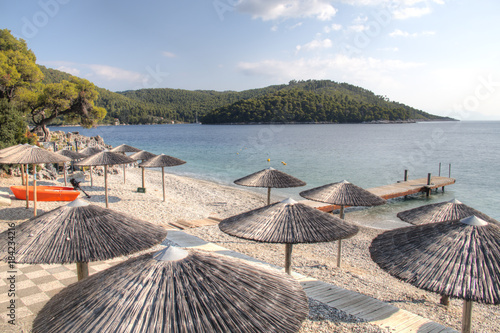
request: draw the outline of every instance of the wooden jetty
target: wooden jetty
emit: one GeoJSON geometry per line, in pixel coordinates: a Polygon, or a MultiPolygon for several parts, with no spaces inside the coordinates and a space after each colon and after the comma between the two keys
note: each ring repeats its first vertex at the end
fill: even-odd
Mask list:
{"type": "MultiPolygon", "coordinates": [[[[429,176],[430,177],[403,181],[392,184],[367,189],[368,191],[381,197],[387,200],[399,197],[402,197],[419,193],[425,193],[429,196],[433,189],[443,188],[443,192],[445,187],[453,184],[457,181],[453,178],[437,176],[429,176]]],[[[330,212],[334,210],[340,209],[340,206],[334,205],[324,205],[326,204],[307,200],[302,201],[302,202],[315,207],[323,211],[330,212]]]]}

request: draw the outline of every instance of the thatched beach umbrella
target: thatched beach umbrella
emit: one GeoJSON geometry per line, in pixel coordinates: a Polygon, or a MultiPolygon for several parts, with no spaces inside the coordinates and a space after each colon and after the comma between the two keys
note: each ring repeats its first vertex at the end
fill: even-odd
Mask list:
{"type": "Polygon", "coordinates": [[[358,227],[332,215],[306,205],[289,198],[283,201],[234,216],[227,218],[220,222],[219,227],[221,231],[236,237],[267,243],[282,243],[286,244],[285,253],[285,270],[289,275],[291,271],[291,261],[292,245],[300,243],[310,243],[327,242],[352,237],[359,231],[358,227]]]}
{"type": "Polygon", "coordinates": [[[135,161],[127,156],[123,154],[107,151],[103,151],[85,159],[75,163],[75,165],[84,166],[104,166],[105,191],[106,209],[109,206],[108,201],[108,195],[107,172],[107,165],[115,165],[132,163],[135,161]]]}
{"type": "MultiPolygon", "coordinates": [[[[35,166],[33,169],[33,190],[34,212],[34,216],[38,215],[37,214],[37,202],[36,179],[36,165],[40,164],[51,163],[57,163],[70,161],[70,158],[49,151],[41,148],[37,146],[30,146],[21,150],[16,153],[0,158],[0,164],[34,164],[35,166]]],[[[29,200],[28,190],[27,192],[27,200],[29,200]]],[[[26,183],[27,189],[28,187],[28,183],[26,183]]]]}
{"type": "MultiPolygon", "coordinates": [[[[87,147],[81,150],[79,153],[81,153],[87,156],[88,157],[92,156],[106,150],[106,149],[99,146],[94,146],[92,147],[87,147]]],[[[89,170],[91,183],[91,187],[93,187],[93,173],[92,171],[93,167],[91,166],[89,166],[89,170]]]]}
{"type": "MultiPolygon", "coordinates": [[[[157,155],[143,150],[142,151],[134,153],[135,154],[130,155],[131,158],[137,161],[137,160],[141,160],[143,162],[157,156],[157,155]]],[[[145,188],[145,169],[144,167],[140,167],[142,168],[142,188],[145,188]]]]}
{"type": "MultiPolygon", "coordinates": [[[[28,144],[18,144],[16,145],[4,148],[0,150],[0,158],[7,157],[5,156],[11,155],[18,152],[30,147],[30,145],[28,144]]],[[[22,185],[25,185],[25,182],[27,182],[28,172],[28,167],[26,164],[26,173],[25,170],[25,165],[21,163],[21,169],[22,185]]],[[[27,197],[27,207],[25,208],[29,208],[29,202],[27,197]]],[[[28,187],[26,187],[27,195],[28,197],[28,187]]]]}
{"type": "MultiPolygon", "coordinates": [[[[134,153],[139,152],[142,150],[125,144],[122,144],[118,146],[111,149],[109,150],[112,152],[119,152],[124,154],[127,152],[132,152],[134,153]]],[[[126,166],[124,163],[123,167],[124,179],[124,185],[126,182],[126,166]]]]}
{"type": "MultiPolygon", "coordinates": [[[[81,153],[78,153],[78,152],[66,149],[64,149],[56,152],[56,153],[70,158],[72,160],[70,161],[75,161],[83,159],[87,157],[87,156],[81,153]]],[[[64,179],[64,183],[65,187],[67,184],[66,170],[66,166],[65,162],[63,167],[64,179]]]]}
{"type": "Polygon", "coordinates": [[[257,267],[238,259],[196,251],[187,251],[177,248],[169,247],[156,253],[149,253],[126,261],[67,287],[46,303],[34,321],[33,332],[174,332],[182,333],[201,332],[297,332],[308,312],[308,300],[299,283],[278,271],[257,267]]]}
{"type": "Polygon", "coordinates": [[[163,202],[165,202],[165,189],[164,168],[169,167],[181,165],[187,163],[180,159],[166,155],[162,154],[143,162],[138,166],[145,168],[156,168],[161,167],[162,171],[162,180],[163,198],[163,202]]]}
{"type": "Polygon", "coordinates": [[[305,186],[306,183],[294,177],[276,169],[270,167],[254,173],[234,181],[235,184],[244,186],[255,187],[265,187],[268,189],[267,196],[267,204],[270,205],[270,196],[271,188],[284,188],[305,186]]]}
{"type": "Polygon", "coordinates": [[[454,220],[458,220],[473,215],[491,223],[499,224],[499,222],[475,209],[464,204],[456,199],[448,201],[426,205],[400,212],[396,215],[403,221],[416,225],[427,223],[433,223],[454,220]]]}
{"type": "Polygon", "coordinates": [[[500,304],[500,227],[473,216],[459,220],[426,224],[397,229],[385,232],[374,239],[370,247],[371,257],[380,267],[392,275],[419,288],[444,295],[464,299],[464,304],[462,322],[462,332],[470,332],[472,303],[474,301],[489,304],[500,304]]]}
{"type": "MultiPolygon", "coordinates": [[[[312,200],[341,206],[340,207],[340,218],[344,220],[344,212],[345,206],[371,206],[380,205],[386,203],[386,200],[374,194],[345,180],[342,181],[325,185],[301,192],[300,191],[300,196],[312,200]]],[[[341,267],[341,240],[338,241],[338,249],[337,266],[341,267]]]]}
{"type": "MultiPolygon", "coordinates": [[[[77,263],[78,280],[88,276],[88,262],[106,260],[144,250],[158,244],[164,240],[167,233],[164,228],[109,209],[90,204],[80,199],[76,199],[72,202],[41,215],[16,226],[15,251],[15,259],[17,263],[36,264],[58,264],[77,263]]],[[[0,247],[3,259],[7,256],[7,230],[0,235],[0,247]]]]}

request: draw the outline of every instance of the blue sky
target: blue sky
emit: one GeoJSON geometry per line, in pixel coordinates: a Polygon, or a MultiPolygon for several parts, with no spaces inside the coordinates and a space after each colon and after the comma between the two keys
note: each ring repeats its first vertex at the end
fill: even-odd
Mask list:
{"type": "Polygon", "coordinates": [[[357,85],[389,98],[432,113],[467,120],[500,120],[500,23],[498,17],[500,2],[493,0],[466,1],[458,0],[348,0],[340,1],[318,0],[244,0],[102,1],[58,0],[14,1],[0,0],[0,28],[8,28],[16,37],[25,39],[36,55],[38,64],[62,70],[87,79],[99,86],[114,91],[148,88],[174,88],[194,90],[243,90],[287,83],[291,80],[325,79],[357,85]]]}

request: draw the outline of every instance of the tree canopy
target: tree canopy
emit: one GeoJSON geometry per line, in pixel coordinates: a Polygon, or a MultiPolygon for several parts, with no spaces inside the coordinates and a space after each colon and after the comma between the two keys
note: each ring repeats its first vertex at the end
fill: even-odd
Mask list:
{"type": "Polygon", "coordinates": [[[91,127],[106,116],[106,110],[102,107],[94,106],[99,94],[94,84],[86,80],[71,76],[68,80],[62,80],[61,82],[45,84],[41,82],[44,76],[41,69],[36,63],[35,53],[29,50],[25,41],[12,36],[9,30],[4,29],[0,31],[0,99],[1,115],[11,114],[13,121],[9,121],[6,116],[2,124],[17,133],[16,126],[21,126],[18,115],[29,115],[29,119],[25,119],[22,127],[26,128],[28,121],[34,124],[33,133],[41,129],[45,132],[45,140],[49,139],[47,126],[58,117],[64,117],[66,122],[77,123],[85,127],[91,127]]]}

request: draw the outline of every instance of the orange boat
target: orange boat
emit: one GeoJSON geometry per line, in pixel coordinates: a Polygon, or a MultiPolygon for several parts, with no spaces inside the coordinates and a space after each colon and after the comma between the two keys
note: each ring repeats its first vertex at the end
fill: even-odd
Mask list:
{"type": "MultiPolygon", "coordinates": [[[[36,186],[37,194],[37,201],[73,201],[79,196],[80,192],[71,187],[49,186],[36,186]]],[[[16,198],[19,199],[26,200],[26,186],[18,185],[16,186],[11,186],[10,188],[16,198]]],[[[33,200],[33,186],[28,186],[29,200],[33,200]]]]}

